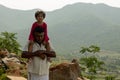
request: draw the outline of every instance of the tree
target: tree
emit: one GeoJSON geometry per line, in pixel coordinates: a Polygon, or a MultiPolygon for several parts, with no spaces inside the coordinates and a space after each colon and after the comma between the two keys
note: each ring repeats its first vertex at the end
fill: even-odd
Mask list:
{"type": "Polygon", "coordinates": [[[81,47],[82,49],[81,48],[80,53],[84,54],[84,53],[88,52],[93,53],[99,52],[100,50],[100,48],[98,46],[92,45],[89,47],[81,47]]]}
{"type": "Polygon", "coordinates": [[[1,32],[0,37],[0,49],[6,49],[10,52],[15,52],[16,54],[20,53],[18,52],[22,50],[20,50],[20,45],[17,41],[17,37],[15,36],[17,33],[3,32],[1,32]]]}
{"type": "MultiPolygon", "coordinates": [[[[88,70],[89,75],[90,74],[96,74],[97,72],[97,70],[102,69],[102,65],[105,63],[102,61],[98,60],[96,56],[95,55],[93,56],[89,56],[89,57],[86,55],[87,56],[80,59],[80,64],[84,65],[84,67],[85,65],[88,70]]],[[[91,47],[82,47],[82,50],[81,48],[80,53],[84,54],[87,53],[94,53],[94,54],[100,51],[100,48],[94,45],[89,46],[91,47]]],[[[93,80],[94,77],[95,79],[95,76],[91,75],[90,78],[92,80],[93,80]]]]}
{"type": "Polygon", "coordinates": [[[89,73],[98,73],[96,72],[98,69],[102,69],[102,64],[103,66],[104,62],[100,61],[94,56],[90,56],[90,57],[81,58],[80,60],[82,64],[86,66],[87,68],[89,73]]]}

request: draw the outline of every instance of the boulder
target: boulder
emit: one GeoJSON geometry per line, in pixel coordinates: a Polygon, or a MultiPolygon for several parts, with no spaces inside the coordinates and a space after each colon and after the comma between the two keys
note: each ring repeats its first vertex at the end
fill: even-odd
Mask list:
{"type": "Polygon", "coordinates": [[[50,75],[49,73],[50,80],[81,80],[79,79],[84,80],[81,75],[80,67],[78,63],[75,61],[72,62],[68,63],[69,62],[59,64],[55,66],[50,68],[50,75]]]}

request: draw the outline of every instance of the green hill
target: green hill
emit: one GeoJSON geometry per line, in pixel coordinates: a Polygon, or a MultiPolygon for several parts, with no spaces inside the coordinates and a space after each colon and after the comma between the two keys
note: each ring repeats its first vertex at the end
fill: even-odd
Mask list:
{"type": "MultiPolygon", "coordinates": [[[[50,12],[46,12],[47,14],[47,16],[45,20],[47,22],[48,26],[48,32],[50,39],[59,55],[60,54],[62,54],[67,53],[65,54],[71,53],[75,51],[80,49],[80,47],[93,44],[97,45],[102,48],[101,49],[105,50],[112,51],[120,52],[120,35],[119,37],[120,31],[120,8],[111,7],[103,4],[94,4],[80,3],[76,3],[78,4],[68,5],[60,9],[50,12]]],[[[0,18],[1,16],[0,23],[0,30],[1,32],[6,31],[18,32],[18,40],[23,47],[25,43],[26,43],[30,29],[32,22],[33,24],[34,18],[34,12],[37,10],[32,10],[26,11],[10,9],[3,6],[0,6],[0,18]]]]}

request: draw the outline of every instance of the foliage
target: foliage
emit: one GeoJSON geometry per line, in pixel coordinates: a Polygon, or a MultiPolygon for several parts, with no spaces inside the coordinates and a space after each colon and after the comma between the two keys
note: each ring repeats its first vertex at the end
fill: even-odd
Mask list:
{"type": "Polygon", "coordinates": [[[5,71],[0,65],[0,80],[9,80],[6,75],[5,72],[5,71]]]}
{"type": "Polygon", "coordinates": [[[2,74],[0,78],[0,80],[12,80],[10,79],[5,75],[7,74],[2,74]]]}
{"type": "Polygon", "coordinates": [[[4,72],[3,67],[2,69],[0,66],[0,77],[4,72]]]}
{"type": "Polygon", "coordinates": [[[91,80],[95,80],[96,76],[92,75],[91,75],[86,78],[89,78],[91,80]]]}
{"type": "Polygon", "coordinates": [[[81,58],[81,60],[80,58],[81,64],[85,65],[88,69],[89,72],[92,73],[98,73],[96,72],[97,70],[98,69],[102,69],[102,64],[103,66],[104,62],[100,61],[94,56],[89,56],[91,57],[81,58]]]}
{"type": "Polygon", "coordinates": [[[15,37],[16,33],[4,32],[2,32],[0,36],[0,49],[6,49],[10,52],[12,52],[19,53],[20,49],[20,45],[17,41],[17,37],[16,36],[15,37]]]}
{"type": "Polygon", "coordinates": [[[98,46],[92,45],[89,47],[81,47],[82,49],[81,48],[80,53],[84,54],[84,53],[88,52],[95,53],[100,51],[100,48],[98,46]]]}
{"type": "Polygon", "coordinates": [[[106,80],[115,80],[115,76],[109,75],[110,76],[106,76],[105,79],[106,80]]]}
{"type": "MultiPolygon", "coordinates": [[[[84,65],[87,69],[89,71],[87,71],[90,76],[89,75],[90,80],[93,80],[95,77],[94,78],[93,74],[96,74],[98,72],[96,71],[102,69],[102,65],[105,63],[103,61],[99,61],[95,55],[93,56],[88,56],[90,57],[87,56],[80,59],[80,64],[84,65]],[[92,74],[92,75],[91,75],[91,74],[92,74]]],[[[100,51],[100,48],[94,45],[89,46],[91,47],[82,47],[82,49],[80,51],[81,54],[90,53],[94,53],[94,54],[100,51]]]]}

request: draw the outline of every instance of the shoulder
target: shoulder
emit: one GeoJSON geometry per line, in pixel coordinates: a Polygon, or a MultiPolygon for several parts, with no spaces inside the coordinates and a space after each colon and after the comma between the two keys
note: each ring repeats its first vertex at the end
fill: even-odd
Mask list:
{"type": "Polygon", "coordinates": [[[46,27],[47,27],[47,23],[45,22],[43,22],[43,26],[46,27]]]}
{"type": "Polygon", "coordinates": [[[29,42],[30,41],[26,42],[25,46],[23,47],[23,51],[28,51],[28,46],[29,42]]]}
{"type": "Polygon", "coordinates": [[[31,25],[34,26],[38,25],[37,24],[37,22],[35,22],[31,25]]]}
{"type": "Polygon", "coordinates": [[[34,22],[32,25],[32,29],[33,29],[38,26],[37,22],[34,22]]]}

